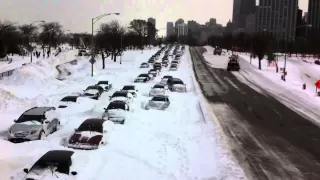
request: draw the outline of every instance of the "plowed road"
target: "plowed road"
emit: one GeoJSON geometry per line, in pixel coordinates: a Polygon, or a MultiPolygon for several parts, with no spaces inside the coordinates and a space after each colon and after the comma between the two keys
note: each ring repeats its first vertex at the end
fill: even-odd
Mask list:
{"type": "Polygon", "coordinates": [[[288,180],[302,179],[305,180],[320,180],[320,128],[296,113],[272,97],[267,95],[263,95],[240,81],[233,74],[223,69],[216,69],[207,65],[202,56],[199,48],[192,48],[191,46],[190,51],[192,58],[197,79],[204,94],[210,103],[212,110],[216,115],[225,132],[229,137],[232,151],[245,171],[247,175],[253,179],[288,180]]]}

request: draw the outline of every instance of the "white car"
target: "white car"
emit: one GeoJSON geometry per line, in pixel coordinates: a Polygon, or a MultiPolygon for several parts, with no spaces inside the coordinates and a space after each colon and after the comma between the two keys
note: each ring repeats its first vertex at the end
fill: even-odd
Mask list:
{"type": "Polygon", "coordinates": [[[122,91],[126,91],[130,92],[133,96],[134,97],[135,97],[136,99],[137,95],[138,90],[137,90],[135,85],[127,85],[123,86],[124,87],[120,90],[122,91]]]}
{"type": "Polygon", "coordinates": [[[69,95],[71,96],[67,96],[61,99],[58,105],[57,112],[61,115],[70,115],[85,112],[89,111],[93,108],[95,104],[95,100],[93,100],[89,98],[73,95],[69,95]]]}
{"type": "Polygon", "coordinates": [[[105,91],[109,91],[112,87],[112,84],[108,81],[100,81],[95,85],[101,86],[105,91]]]}
{"type": "Polygon", "coordinates": [[[154,97],[152,96],[162,95],[166,95],[168,90],[168,86],[163,84],[156,84],[156,86],[155,84],[151,90],[150,89],[149,96],[154,97]]]}
{"type": "Polygon", "coordinates": [[[118,101],[114,101],[110,102],[107,108],[104,108],[105,112],[103,113],[102,118],[106,118],[109,120],[119,124],[124,124],[125,120],[126,120],[127,114],[130,110],[130,108],[129,104],[123,101],[122,101],[116,100],[118,101]]]}
{"type": "Polygon", "coordinates": [[[110,102],[115,101],[123,101],[127,103],[127,104],[131,104],[129,103],[133,102],[134,97],[133,96],[130,92],[126,91],[116,91],[116,93],[115,91],[111,97],[110,95],[110,102]]]}

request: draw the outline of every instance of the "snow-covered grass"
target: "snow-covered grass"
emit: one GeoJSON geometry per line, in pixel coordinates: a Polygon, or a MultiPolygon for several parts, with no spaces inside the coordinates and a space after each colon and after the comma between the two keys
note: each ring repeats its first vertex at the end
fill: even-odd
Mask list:
{"type": "MultiPolygon", "coordinates": [[[[187,49],[178,71],[170,73],[166,67],[154,81],[143,84],[135,84],[139,93],[132,105],[134,110],[128,115],[126,123],[122,125],[115,124],[108,132],[108,144],[100,149],[92,151],[85,151],[75,150],[76,161],[73,165],[78,172],[77,179],[147,179],[238,179],[242,177],[241,171],[232,164],[220,141],[220,136],[209,116],[204,115],[203,105],[201,103],[193,75],[190,57],[187,49]],[[141,109],[150,98],[146,96],[153,85],[159,81],[163,75],[170,75],[180,78],[187,84],[188,93],[168,93],[171,102],[170,107],[165,111],[148,110],[141,109]]],[[[16,118],[20,116],[22,112],[35,105],[56,106],[61,98],[76,92],[82,92],[87,86],[95,84],[100,80],[109,80],[113,85],[113,89],[109,92],[105,92],[98,101],[92,100],[81,102],[87,104],[68,108],[69,112],[60,113],[61,126],[58,131],[43,140],[14,144],[10,143],[5,140],[0,140],[0,145],[7,148],[1,151],[1,179],[8,179],[11,174],[16,173],[21,174],[22,168],[31,163],[46,151],[56,149],[68,149],[62,145],[85,119],[95,117],[100,117],[104,108],[109,104],[109,97],[115,91],[120,89],[125,85],[133,84],[134,78],[141,73],[145,73],[148,69],[138,69],[140,63],[145,61],[159,49],[155,48],[151,50],[145,50],[142,55],[140,51],[128,51],[124,53],[121,64],[113,62],[108,58],[106,62],[106,69],[101,70],[101,59],[94,66],[94,76],[91,78],[91,66],[87,59],[79,60],[77,65],[67,64],[63,67],[72,73],[63,82],[56,79],[57,74],[55,67],[58,61],[40,62],[28,65],[22,68],[14,74],[1,82],[0,90],[4,105],[2,103],[0,109],[2,116],[0,124],[1,137],[6,138],[6,131],[16,118]]]]}

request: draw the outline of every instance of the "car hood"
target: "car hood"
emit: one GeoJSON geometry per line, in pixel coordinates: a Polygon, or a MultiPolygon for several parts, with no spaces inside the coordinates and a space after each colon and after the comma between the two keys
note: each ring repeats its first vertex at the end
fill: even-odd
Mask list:
{"type": "Polygon", "coordinates": [[[69,144],[74,144],[78,143],[85,144],[95,145],[99,145],[101,140],[102,140],[103,134],[98,132],[82,131],[81,132],[77,132],[73,134],[69,140],[69,144]]]}
{"type": "Polygon", "coordinates": [[[68,179],[71,177],[68,175],[63,173],[55,172],[55,174],[52,174],[52,170],[51,172],[50,168],[37,168],[35,169],[31,169],[33,170],[29,172],[24,179],[30,178],[31,179],[40,180],[44,180],[61,179],[68,179]]]}
{"type": "Polygon", "coordinates": [[[16,123],[10,127],[10,131],[14,133],[18,132],[20,131],[25,132],[33,130],[36,130],[42,127],[42,124],[38,122],[33,121],[33,122],[32,122],[16,123]],[[34,122],[37,123],[37,124],[32,123],[34,122]]]}
{"type": "Polygon", "coordinates": [[[128,101],[128,98],[124,97],[114,97],[109,100],[111,101],[116,101],[114,100],[124,101],[128,101]]]}
{"type": "Polygon", "coordinates": [[[109,116],[120,116],[124,115],[125,111],[126,110],[120,109],[109,109],[111,110],[107,110],[108,117],[109,116]]]}
{"type": "Polygon", "coordinates": [[[176,88],[185,88],[186,86],[182,84],[173,84],[173,87],[176,88]]]}
{"type": "Polygon", "coordinates": [[[86,94],[94,94],[98,93],[98,90],[92,89],[90,89],[83,92],[86,94]]]}
{"type": "Polygon", "coordinates": [[[163,93],[166,91],[164,89],[160,88],[154,88],[150,90],[150,93],[163,93]]]}

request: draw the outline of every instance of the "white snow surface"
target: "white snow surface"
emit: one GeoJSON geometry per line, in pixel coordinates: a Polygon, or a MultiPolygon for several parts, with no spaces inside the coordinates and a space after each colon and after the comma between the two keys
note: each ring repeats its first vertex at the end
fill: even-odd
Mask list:
{"type": "MultiPolygon", "coordinates": [[[[198,88],[195,84],[189,52],[187,47],[186,53],[182,57],[178,71],[169,72],[167,68],[162,71],[158,77],[148,83],[136,84],[140,95],[132,103],[134,111],[129,114],[124,125],[114,124],[109,121],[104,124],[104,130],[109,131],[103,136],[108,143],[97,150],[91,151],[74,150],[72,169],[78,170],[77,180],[134,179],[146,180],[157,179],[244,179],[243,172],[233,163],[220,139],[221,136],[214,125],[206,114],[200,98],[198,88]],[[187,93],[169,93],[171,104],[165,111],[148,111],[141,108],[150,98],[146,96],[153,85],[160,80],[163,75],[170,75],[182,79],[187,85],[187,93]]],[[[94,64],[94,76],[91,78],[91,65],[87,59],[83,59],[76,65],[65,65],[66,69],[72,73],[63,82],[56,79],[57,74],[55,67],[60,60],[49,60],[27,65],[10,77],[1,81],[0,90],[1,103],[0,110],[2,117],[0,124],[0,147],[7,147],[1,149],[0,158],[1,180],[7,180],[12,175],[21,174],[23,168],[29,167],[48,150],[54,150],[69,149],[63,145],[84,120],[101,116],[109,102],[109,97],[116,90],[127,84],[131,84],[137,75],[148,72],[147,70],[138,68],[140,64],[144,62],[159,49],[145,50],[142,55],[140,51],[126,51],[122,58],[122,65],[107,58],[106,62],[106,69],[101,69],[101,59],[94,64]],[[48,136],[45,140],[41,140],[14,144],[6,141],[7,130],[13,123],[13,119],[17,118],[26,110],[34,106],[54,106],[59,104],[60,99],[67,95],[82,91],[87,86],[96,84],[100,80],[109,80],[113,85],[113,90],[103,93],[99,100],[93,100],[86,106],[68,106],[68,110],[75,113],[68,114],[60,113],[61,126],[58,131],[48,136]]]]}

